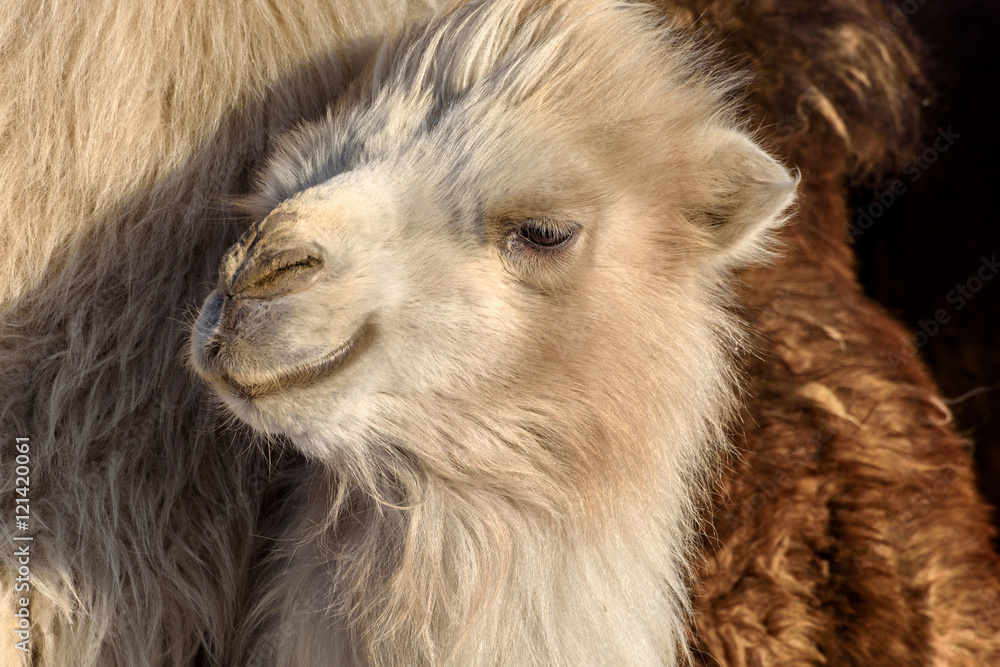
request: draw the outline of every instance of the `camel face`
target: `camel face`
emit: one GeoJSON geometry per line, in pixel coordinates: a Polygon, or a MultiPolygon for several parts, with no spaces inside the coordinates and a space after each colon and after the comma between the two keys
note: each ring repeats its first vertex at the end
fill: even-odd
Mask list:
{"type": "MultiPolygon", "coordinates": [[[[581,4],[582,21],[561,4],[520,24],[495,25],[500,11],[475,3],[492,38],[457,34],[479,25],[458,11],[385,47],[371,70],[325,118],[283,139],[251,204],[260,219],[222,261],[218,288],[207,298],[191,341],[194,366],[236,415],[261,431],[286,434],[306,453],[328,461],[360,443],[439,440],[441,430],[482,431],[491,422],[522,424],[520,435],[500,438],[509,447],[513,440],[571,440],[570,431],[621,442],[698,438],[705,412],[720,409],[728,379],[727,350],[735,330],[719,295],[727,270],[756,257],[792,197],[795,181],[720,111],[720,91],[689,81],[684,57],[666,49],[637,13],[612,3],[581,4]],[[630,31],[648,62],[629,62],[599,49],[601,30],[630,31]],[[485,53],[443,52],[451,30],[457,44],[480,44],[485,53]],[[524,31],[542,36],[522,44],[524,31]]],[[[438,455],[451,460],[462,447],[438,443],[438,455]]],[[[649,458],[648,448],[633,453],[636,462],[649,458]]],[[[534,442],[541,449],[571,445],[534,442]]]]}
{"type": "Polygon", "coordinates": [[[326,443],[357,438],[376,417],[412,398],[415,410],[439,409],[469,393],[493,395],[498,402],[529,406],[539,391],[556,395],[585,386],[588,367],[613,363],[614,338],[634,329],[636,285],[625,269],[630,262],[651,260],[657,246],[628,198],[594,202],[587,192],[553,191],[544,171],[502,175],[509,191],[496,201],[486,189],[477,190],[469,173],[460,187],[436,176],[431,158],[425,166],[378,164],[349,171],[295,194],[250,229],[222,260],[218,288],[208,297],[196,325],[192,346],[195,366],[235,413],[261,431],[285,433],[311,443],[319,432],[326,443]]]}
{"type": "Polygon", "coordinates": [[[471,221],[419,194],[426,187],[400,188],[390,170],[375,168],[348,172],[296,195],[251,229],[224,259],[218,288],[208,299],[197,324],[193,345],[196,366],[238,415],[260,429],[287,433],[308,422],[309,432],[356,428],[377,405],[381,397],[440,391],[454,393],[473,378],[504,373],[511,360],[489,350],[510,348],[515,328],[507,318],[515,291],[523,290],[505,270],[497,249],[471,221]]]}

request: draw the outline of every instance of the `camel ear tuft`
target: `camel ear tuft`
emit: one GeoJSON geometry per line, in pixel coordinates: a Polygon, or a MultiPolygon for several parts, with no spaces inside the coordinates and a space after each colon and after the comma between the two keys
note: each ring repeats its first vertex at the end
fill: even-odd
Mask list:
{"type": "Polygon", "coordinates": [[[714,130],[707,144],[709,153],[706,159],[709,173],[699,194],[699,201],[692,210],[691,219],[707,231],[716,250],[716,261],[726,266],[734,266],[752,263],[766,257],[772,234],[787,218],[787,210],[794,201],[799,175],[789,171],[744,134],[737,130],[714,130]]]}

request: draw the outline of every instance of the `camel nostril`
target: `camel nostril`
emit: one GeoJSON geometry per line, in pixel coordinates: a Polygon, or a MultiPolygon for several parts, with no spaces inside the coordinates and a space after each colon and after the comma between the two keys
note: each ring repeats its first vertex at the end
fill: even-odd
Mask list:
{"type": "Polygon", "coordinates": [[[270,299],[304,290],[314,284],[319,278],[325,263],[322,251],[314,245],[309,245],[247,257],[236,271],[228,291],[229,295],[249,298],[270,299]]]}

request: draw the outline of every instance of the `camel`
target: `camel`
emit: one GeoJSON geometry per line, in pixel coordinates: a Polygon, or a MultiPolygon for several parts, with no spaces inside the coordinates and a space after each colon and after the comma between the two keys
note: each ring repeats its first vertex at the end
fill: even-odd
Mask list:
{"type": "Polygon", "coordinates": [[[283,435],[317,466],[302,482],[302,503],[245,635],[250,663],[265,649],[274,664],[670,664],[686,660],[694,512],[735,402],[731,356],[744,339],[731,311],[730,271],[763,258],[794,197],[795,176],[757,146],[725,102],[733,81],[709,76],[684,39],[662,28],[645,5],[598,0],[568,2],[462,3],[385,41],[374,61],[326,117],[282,137],[244,208],[258,220],[222,259],[218,286],[206,300],[192,333],[192,364],[233,414],[263,434],[283,435]]]}
{"type": "MultiPolygon", "coordinates": [[[[20,603],[14,550],[0,558],[0,614],[17,631],[21,610],[30,612],[28,649],[0,642],[0,663],[37,665],[270,665],[302,656],[304,662],[489,659],[501,632],[522,631],[503,654],[538,648],[571,658],[600,643],[582,664],[653,656],[652,664],[986,664],[1000,662],[1000,594],[987,510],[972,486],[968,454],[904,330],[861,294],[854,277],[844,183],[901,164],[919,143],[920,49],[879,0],[813,2],[658,1],[672,28],[644,27],[678,50],[647,80],[683,82],[682,108],[666,108],[632,90],[618,100],[654,111],[641,124],[612,127],[585,146],[590,161],[551,146],[578,146],[592,115],[580,127],[540,122],[556,113],[493,119],[539,132],[526,154],[481,156],[481,162],[432,163],[421,176],[425,185],[454,168],[454,187],[442,201],[419,189],[396,208],[403,173],[361,193],[365,172],[338,196],[376,231],[425,205],[428,213],[513,172],[511,185],[545,170],[540,192],[577,194],[573,202],[527,198],[488,228],[510,233],[461,245],[463,262],[440,266],[443,252],[470,230],[452,227],[440,244],[418,235],[412,248],[395,247],[414,262],[380,265],[378,274],[353,274],[347,257],[316,247],[267,260],[277,263],[239,272],[243,259],[264,247],[247,235],[222,266],[216,263],[244,231],[229,196],[253,193],[241,206],[265,241],[322,201],[310,182],[294,209],[301,177],[322,176],[394,151],[391,138],[417,130],[350,106],[366,98],[365,83],[438,71],[392,53],[407,40],[431,50],[417,28],[439,3],[373,1],[195,4],[97,0],[75,13],[51,2],[15,1],[0,18],[0,504],[15,516],[18,455],[30,457],[30,529],[3,522],[4,541],[31,536],[29,606],[20,603]],[[247,329],[267,324],[252,291],[273,306],[330,288],[324,281],[338,267],[378,313],[418,312],[450,298],[462,302],[405,331],[405,341],[437,340],[443,348],[381,368],[362,365],[388,356],[389,330],[379,318],[345,331],[300,318],[296,348],[236,338],[201,358],[212,400],[184,367],[185,342],[205,294],[238,286],[243,304],[220,320],[247,329]],[[793,167],[802,173],[795,208],[719,216],[706,199],[701,216],[668,208],[700,192],[664,175],[726,173],[701,143],[662,173],[638,172],[651,159],[679,154],[670,134],[652,135],[635,162],[608,162],[664,118],[681,118],[699,99],[719,114],[701,119],[787,178],[793,167]],[[605,293],[609,287],[580,281],[589,274],[555,268],[610,270],[623,282],[648,239],[628,236],[613,257],[593,229],[652,197],[670,232],[708,230],[703,236],[656,237],[668,264],[656,277],[676,329],[664,356],[663,340],[637,338],[613,310],[571,332],[557,327],[575,301],[605,293]],[[287,391],[318,389],[368,369],[370,381],[399,381],[413,401],[420,380],[450,384],[451,411],[421,411],[392,393],[376,441],[342,437],[365,416],[317,437],[291,416],[330,407],[299,399],[285,413],[252,412],[287,391]],[[615,440],[628,454],[652,440],[617,428],[691,426],[669,402],[645,409],[692,377],[715,394],[714,420],[651,458],[612,456],[597,445],[615,440]],[[460,339],[463,317],[485,317],[498,328],[486,330],[523,342],[527,318],[542,323],[536,345],[508,348],[512,355],[490,358],[498,341],[460,339]],[[531,559],[536,567],[512,575],[535,603],[576,576],[581,584],[571,592],[611,606],[572,608],[571,598],[518,615],[530,602],[499,581],[531,559]],[[296,164],[303,141],[349,149],[343,163],[296,164]],[[427,299],[394,302],[392,291],[372,294],[374,276],[428,288],[427,299]],[[461,391],[506,374],[508,382],[494,387],[488,413],[458,413],[474,394],[461,391]],[[492,420],[494,441],[527,447],[511,458],[498,449],[461,448],[483,433],[463,429],[492,420]],[[372,120],[357,135],[329,134],[328,108],[372,120]],[[414,548],[355,558],[373,544],[406,544],[413,516],[424,517],[414,548]],[[628,499],[643,491],[662,495],[655,515],[629,515],[628,499]],[[550,393],[509,421],[514,388],[550,393]],[[463,298],[506,287],[522,301],[496,300],[471,311],[463,298]],[[559,342],[607,341],[587,364],[559,342]],[[616,530],[622,537],[651,531],[595,566],[616,530]],[[592,379],[604,368],[606,382],[588,396],[557,379],[592,379]],[[459,527],[438,511],[476,509],[481,521],[459,527]],[[650,603],[643,585],[658,567],[666,597],[650,603]],[[429,414],[470,438],[444,444],[429,414]],[[432,581],[408,582],[397,575],[427,566],[441,575],[432,581]],[[488,243],[506,271],[470,254],[488,243]],[[501,483],[488,503],[481,496],[484,471],[501,483]],[[612,360],[650,359],[648,368],[613,367],[612,360]],[[718,260],[682,276],[698,254],[718,260]],[[343,585],[370,582],[388,594],[373,600],[368,589],[343,585]],[[292,369],[276,365],[282,354],[302,354],[292,369]],[[634,593],[651,606],[644,611],[627,603],[634,593]],[[725,78],[733,64],[754,77],[725,78]],[[481,364],[456,378],[446,369],[481,364]],[[710,341],[696,353],[680,341],[710,341]],[[600,186],[578,199],[581,181],[600,186]],[[674,475],[677,486],[641,472],[674,475]],[[364,446],[331,450],[331,440],[364,446]]],[[[498,62],[460,62],[454,43],[437,46],[467,76],[449,81],[443,101],[498,62]]],[[[630,324],[661,335],[668,315],[646,306],[630,324]]],[[[586,83],[567,72],[533,94],[551,95],[586,83]]],[[[646,283],[629,282],[616,299],[651,297],[646,283]]],[[[384,262],[386,247],[373,243],[366,260],[384,262]]],[[[719,195],[726,182],[700,183],[701,193],[719,195]]],[[[468,220],[469,211],[449,211],[449,221],[468,220]]]]}

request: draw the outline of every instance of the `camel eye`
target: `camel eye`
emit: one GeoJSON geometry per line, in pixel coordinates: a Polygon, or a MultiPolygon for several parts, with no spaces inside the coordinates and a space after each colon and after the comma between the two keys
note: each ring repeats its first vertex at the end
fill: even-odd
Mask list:
{"type": "Polygon", "coordinates": [[[565,284],[568,272],[575,263],[572,258],[579,253],[573,252],[583,237],[583,225],[565,219],[540,216],[514,219],[506,222],[500,246],[500,257],[508,272],[524,283],[544,289],[553,289],[565,284]]]}
{"type": "Polygon", "coordinates": [[[518,240],[530,248],[543,251],[557,250],[569,243],[576,233],[576,227],[564,223],[560,224],[546,219],[533,219],[523,222],[517,230],[518,240]]]}

